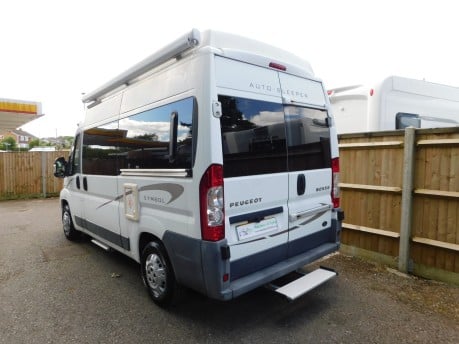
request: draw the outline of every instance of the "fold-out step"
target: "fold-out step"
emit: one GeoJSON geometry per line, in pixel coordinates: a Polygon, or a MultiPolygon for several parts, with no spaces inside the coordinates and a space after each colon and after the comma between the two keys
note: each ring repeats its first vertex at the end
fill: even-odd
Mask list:
{"type": "Polygon", "coordinates": [[[277,288],[272,285],[274,291],[285,296],[290,300],[294,300],[327,281],[337,275],[337,273],[331,269],[319,268],[283,286],[277,288]]]}

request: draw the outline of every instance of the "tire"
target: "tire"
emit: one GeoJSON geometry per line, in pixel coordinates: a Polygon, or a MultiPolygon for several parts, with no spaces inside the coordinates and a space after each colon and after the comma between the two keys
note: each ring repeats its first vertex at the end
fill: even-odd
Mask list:
{"type": "Polygon", "coordinates": [[[62,213],[62,217],[63,231],[66,238],[71,241],[75,241],[81,237],[81,232],[75,229],[72,219],[70,209],[67,203],[63,206],[62,213]]]}
{"type": "Polygon", "coordinates": [[[170,306],[176,295],[178,288],[172,267],[165,251],[159,243],[155,242],[150,242],[144,247],[141,257],[141,270],[142,278],[150,296],[156,305],[164,308],[170,306]]]}

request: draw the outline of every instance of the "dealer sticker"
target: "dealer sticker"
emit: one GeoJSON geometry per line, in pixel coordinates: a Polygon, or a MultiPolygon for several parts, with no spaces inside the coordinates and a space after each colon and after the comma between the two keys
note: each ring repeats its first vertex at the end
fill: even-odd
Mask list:
{"type": "Polygon", "coordinates": [[[255,222],[242,225],[236,226],[236,230],[237,234],[239,240],[243,240],[264,234],[278,229],[277,221],[276,218],[269,218],[259,222],[255,222]]]}

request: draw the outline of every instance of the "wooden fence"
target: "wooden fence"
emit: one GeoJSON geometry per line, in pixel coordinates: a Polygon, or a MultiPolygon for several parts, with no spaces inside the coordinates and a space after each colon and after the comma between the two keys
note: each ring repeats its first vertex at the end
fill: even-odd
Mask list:
{"type": "Polygon", "coordinates": [[[56,151],[54,152],[0,152],[0,199],[9,199],[33,197],[44,197],[58,195],[63,185],[63,180],[53,177],[53,163],[56,158],[62,156],[68,156],[68,152],[56,151]]]}
{"type": "MultiPolygon", "coordinates": [[[[450,281],[459,285],[459,129],[420,130],[340,135],[341,196],[345,217],[342,236],[342,250],[347,253],[375,259],[421,276],[450,281]],[[412,138],[406,135],[412,131],[412,138]]],[[[53,176],[53,161],[60,156],[68,157],[68,152],[27,152],[23,153],[0,153],[0,199],[5,199],[36,196],[57,195],[62,187],[62,180],[53,176]]]]}
{"type": "Polygon", "coordinates": [[[342,250],[347,253],[363,256],[396,266],[403,272],[410,272],[423,277],[438,279],[459,284],[459,127],[446,129],[417,130],[413,129],[404,131],[340,135],[341,201],[345,214],[342,237],[342,250]]]}

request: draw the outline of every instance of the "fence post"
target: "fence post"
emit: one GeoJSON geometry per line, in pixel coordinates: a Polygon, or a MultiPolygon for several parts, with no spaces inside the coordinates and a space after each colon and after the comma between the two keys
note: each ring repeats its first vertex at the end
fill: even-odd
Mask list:
{"type": "Polygon", "coordinates": [[[47,185],[46,181],[47,177],[47,168],[46,164],[47,160],[46,157],[46,153],[47,152],[43,151],[41,153],[41,165],[42,183],[42,189],[43,197],[46,198],[47,192],[46,194],[47,189],[47,185]]]}
{"type": "Polygon", "coordinates": [[[410,245],[412,221],[413,183],[414,176],[415,148],[415,141],[416,129],[412,127],[405,128],[404,147],[403,178],[402,183],[401,217],[400,230],[399,253],[398,268],[401,272],[408,273],[410,269],[410,245]]]}

